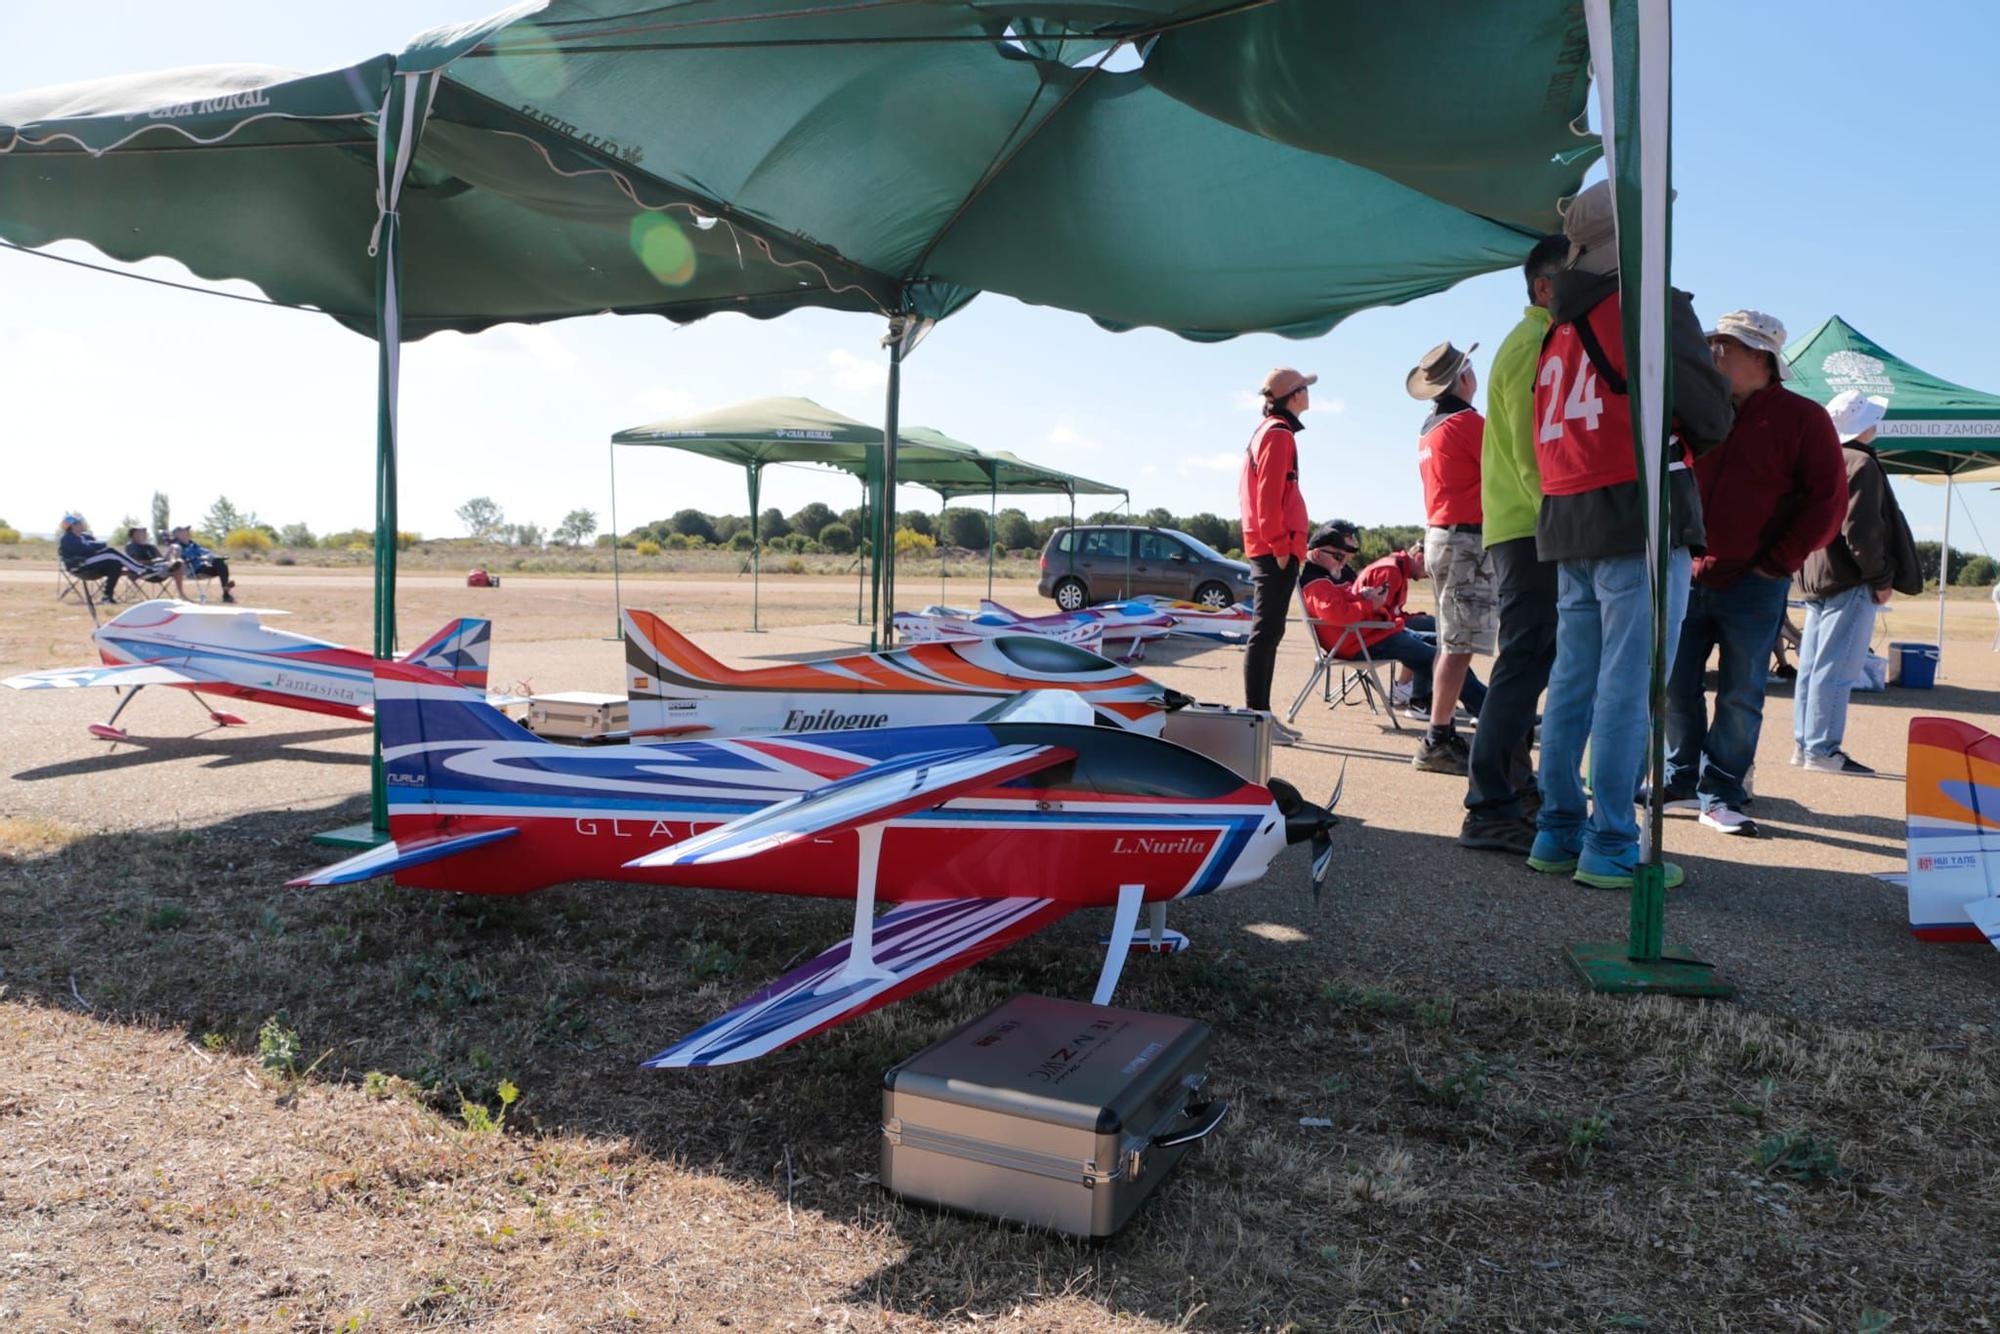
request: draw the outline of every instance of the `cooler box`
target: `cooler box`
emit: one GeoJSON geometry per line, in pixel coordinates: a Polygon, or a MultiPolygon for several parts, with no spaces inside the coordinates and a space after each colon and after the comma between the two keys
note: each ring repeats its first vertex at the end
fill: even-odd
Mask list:
{"type": "Polygon", "coordinates": [[[1085,1237],[1106,1237],[1119,1230],[1186,1152],[1220,1124],[1228,1105],[1205,1097],[1210,1030],[1198,1021],[1030,995],[1015,998],[891,1069],[884,1076],[881,1180],[887,1189],[905,1198],[1085,1237]]]}
{"type": "Polygon", "coordinates": [[[1271,717],[1258,711],[1207,704],[1191,704],[1166,715],[1161,733],[1164,739],[1204,755],[1232,769],[1248,781],[1268,784],[1271,776],[1271,717]]]}
{"type": "Polygon", "coordinates": [[[1887,684],[1907,688],[1929,689],[1934,686],[1939,657],[1939,647],[1933,644],[1909,642],[1892,642],[1888,646],[1887,684]]]}
{"type": "Polygon", "coordinates": [[[560,692],[530,697],[525,724],[531,732],[544,737],[573,740],[598,740],[611,733],[629,730],[629,711],[627,696],[592,692],[560,692]]]}

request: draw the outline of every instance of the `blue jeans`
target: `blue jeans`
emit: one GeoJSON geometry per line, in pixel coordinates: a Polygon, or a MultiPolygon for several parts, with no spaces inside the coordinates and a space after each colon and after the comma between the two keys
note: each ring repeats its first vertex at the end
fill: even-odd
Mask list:
{"type": "Polygon", "coordinates": [[[1795,742],[1808,756],[1827,757],[1842,749],[1850,693],[1861,680],[1877,610],[1870,587],[1863,585],[1827,598],[1806,600],[1795,691],[1793,729],[1795,742]]]}
{"type": "MultiPolygon", "coordinates": [[[[1536,824],[1543,835],[1579,855],[1579,870],[1602,875],[1629,874],[1639,861],[1634,796],[1645,764],[1650,732],[1648,703],[1653,616],[1646,555],[1562,561],[1558,568],[1558,619],[1556,655],[1543,712],[1540,784],[1543,802],[1536,824]],[[1586,741],[1590,752],[1592,800],[1587,809],[1580,765],[1586,741]]],[[[1687,549],[1673,550],[1668,566],[1666,643],[1669,671],[1687,601],[1692,560],[1687,549]]]]}
{"type": "MultiPolygon", "coordinates": [[[[1431,679],[1437,651],[1433,645],[1404,629],[1396,632],[1368,647],[1369,656],[1377,661],[1390,660],[1410,669],[1414,675],[1412,703],[1427,703],[1431,696],[1431,679]]],[[[1460,701],[1468,714],[1476,718],[1486,697],[1487,687],[1469,670],[1460,692],[1460,701]]]]}
{"type": "Polygon", "coordinates": [[[1726,587],[1693,586],[1668,687],[1666,785],[1671,792],[1696,794],[1704,811],[1724,805],[1741,810],[1747,797],[1743,781],[1756,757],[1772,650],[1784,615],[1791,579],[1767,577],[1751,572],[1726,587]],[[1704,673],[1712,650],[1719,650],[1718,681],[1712,719],[1704,695],[1704,673]]]}

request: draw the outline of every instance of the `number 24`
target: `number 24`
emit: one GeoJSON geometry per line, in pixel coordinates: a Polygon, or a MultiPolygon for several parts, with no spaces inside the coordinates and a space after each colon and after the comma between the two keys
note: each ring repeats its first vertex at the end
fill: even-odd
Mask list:
{"type": "Polygon", "coordinates": [[[1604,408],[1594,367],[1586,359],[1580,368],[1581,372],[1566,396],[1561,392],[1565,368],[1561,357],[1552,357],[1542,365],[1538,380],[1539,385],[1551,391],[1537,438],[1539,442],[1553,442],[1563,435],[1563,426],[1557,419],[1557,407],[1560,399],[1562,421],[1583,419],[1586,430],[1595,431],[1604,408]]]}

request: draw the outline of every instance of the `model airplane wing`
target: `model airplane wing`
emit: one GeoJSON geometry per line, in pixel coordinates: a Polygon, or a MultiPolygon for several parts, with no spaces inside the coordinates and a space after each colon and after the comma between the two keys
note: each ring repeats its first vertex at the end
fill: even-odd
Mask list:
{"type": "Polygon", "coordinates": [[[626,863],[631,868],[662,868],[716,863],[752,857],[803,838],[888,821],[908,812],[936,806],[964,792],[999,783],[1074,758],[1074,752],[1060,746],[1014,745],[945,752],[890,766],[877,765],[626,863]]]}
{"type": "Polygon", "coordinates": [[[308,875],[287,882],[288,887],[310,887],[348,884],[394,873],[508,838],[519,831],[513,827],[503,827],[462,835],[399,840],[391,841],[308,875]]]}
{"type": "Polygon", "coordinates": [[[849,970],[851,941],[843,941],[754,994],[734,1008],[643,1063],[648,1069],[726,1064],[753,1059],[921,989],[974,964],[1008,944],[1068,914],[1075,905],[1047,898],[920,901],[896,906],[874,921],[872,967],[849,970]]]}
{"type": "Polygon", "coordinates": [[[0,685],[20,690],[96,687],[136,687],[146,685],[204,685],[206,680],[162,663],[138,663],[47,670],[29,673],[0,680],[0,685]]]}

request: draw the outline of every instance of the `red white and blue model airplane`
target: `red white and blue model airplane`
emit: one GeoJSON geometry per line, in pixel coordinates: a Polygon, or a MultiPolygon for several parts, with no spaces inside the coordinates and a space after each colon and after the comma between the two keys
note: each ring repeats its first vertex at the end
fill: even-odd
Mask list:
{"type": "MultiPolygon", "coordinates": [[[[107,722],[89,728],[94,737],[124,741],[128,734],[115,725],[118,717],[144,687],[155,684],[189,691],[219,726],[245,726],[244,718],[210,707],[203,693],[363,721],[373,718],[372,656],[326,641],[263,626],[261,618],[289,612],[234,606],[210,606],[158,598],[134,605],[95,629],[92,635],[103,665],[39,671],[0,680],[0,685],[22,690],[110,687],[125,692],[107,722]]],[[[403,657],[443,673],[461,686],[483,692],[487,684],[491,628],[488,620],[463,618],[452,621],[403,657]]]]}
{"type": "Polygon", "coordinates": [[[392,874],[400,885],[488,894],[519,894],[570,881],[603,880],[853,899],[853,935],[645,1062],[650,1067],[700,1066],[750,1060],[928,986],[1079,908],[1114,907],[1113,933],[1095,998],[1106,1004],[1134,942],[1140,908],[1255,881],[1288,843],[1313,843],[1315,888],[1330,864],[1332,815],[1281,783],[1256,784],[1202,755],[1139,733],[1092,725],[1092,711],[1069,691],[1034,691],[1008,720],[587,749],[543,742],[448,679],[413,663],[373,664],[392,842],[292,883],[331,886],[392,874]]]}
{"type": "Polygon", "coordinates": [[[1907,886],[1909,921],[1914,936],[1927,941],[1987,941],[2000,949],[2000,739],[1970,724],[1944,717],[1915,717],[1909,723],[1906,789],[1907,868],[1901,877],[1907,886]]]}

